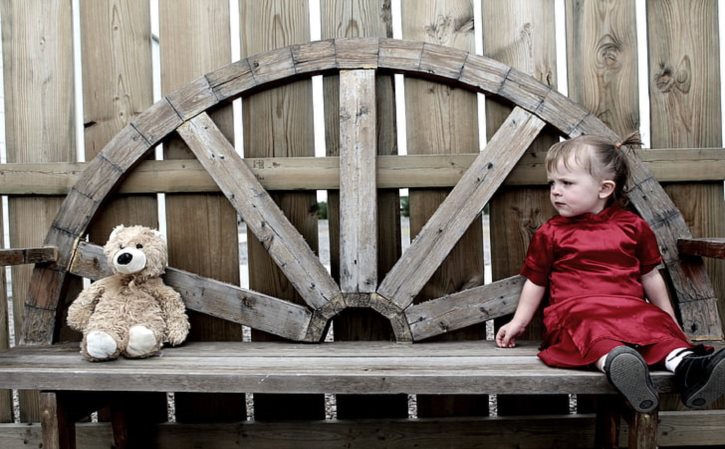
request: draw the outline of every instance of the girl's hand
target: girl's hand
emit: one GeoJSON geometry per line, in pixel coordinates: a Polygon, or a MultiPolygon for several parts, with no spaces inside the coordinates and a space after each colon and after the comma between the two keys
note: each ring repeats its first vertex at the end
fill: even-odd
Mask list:
{"type": "Polygon", "coordinates": [[[511,321],[505,325],[500,328],[496,335],[496,343],[498,347],[505,348],[511,348],[515,347],[516,343],[516,337],[522,334],[525,330],[525,326],[519,324],[513,321],[511,321]]]}

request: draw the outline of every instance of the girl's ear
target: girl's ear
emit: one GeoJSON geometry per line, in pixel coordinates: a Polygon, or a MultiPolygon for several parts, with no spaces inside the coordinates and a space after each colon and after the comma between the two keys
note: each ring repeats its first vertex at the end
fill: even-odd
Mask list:
{"type": "Polygon", "coordinates": [[[610,180],[605,180],[600,183],[599,196],[600,199],[606,199],[613,195],[616,185],[614,181],[610,180]]]}

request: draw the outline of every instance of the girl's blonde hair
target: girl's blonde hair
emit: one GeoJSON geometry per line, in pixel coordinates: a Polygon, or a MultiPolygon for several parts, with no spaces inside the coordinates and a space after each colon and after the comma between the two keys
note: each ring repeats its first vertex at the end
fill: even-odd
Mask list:
{"type": "Polygon", "coordinates": [[[604,137],[592,135],[583,135],[559,142],[551,146],[546,155],[545,164],[547,172],[553,172],[561,161],[567,169],[572,160],[598,179],[614,181],[615,185],[613,200],[623,204],[627,204],[626,187],[629,176],[629,166],[622,147],[642,144],[639,132],[635,131],[626,136],[621,142],[613,142],[604,137]]]}

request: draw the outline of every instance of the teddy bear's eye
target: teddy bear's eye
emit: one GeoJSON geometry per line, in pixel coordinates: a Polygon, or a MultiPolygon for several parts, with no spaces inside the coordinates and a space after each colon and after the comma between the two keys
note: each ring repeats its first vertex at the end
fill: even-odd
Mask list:
{"type": "Polygon", "coordinates": [[[119,249],[123,250],[124,248],[124,246],[123,245],[119,245],[119,249]]]}
{"type": "Polygon", "coordinates": [[[136,247],[138,249],[142,249],[143,247],[143,245],[141,244],[137,244],[136,247]]]}

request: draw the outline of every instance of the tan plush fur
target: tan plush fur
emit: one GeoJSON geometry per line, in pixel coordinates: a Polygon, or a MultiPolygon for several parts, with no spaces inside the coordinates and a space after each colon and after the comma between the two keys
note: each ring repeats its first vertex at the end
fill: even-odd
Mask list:
{"type": "Polygon", "coordinates": [[[119,226],[113,230],[103,249],[115,274],[93,283],[81,292],[69,308],[67,320],[70,327],[84,333],[80,351],[86,359],[93,361],[111,360],[121,355],[131,358],[141,358],[155,355],[166,342],[176,346],[183,342],[189,332],[189,323],[184,304],[178,292],[165,285],[161,277],[167,265],[167,247],[164,239],[157,231],[141,226],[119,226]]]}

